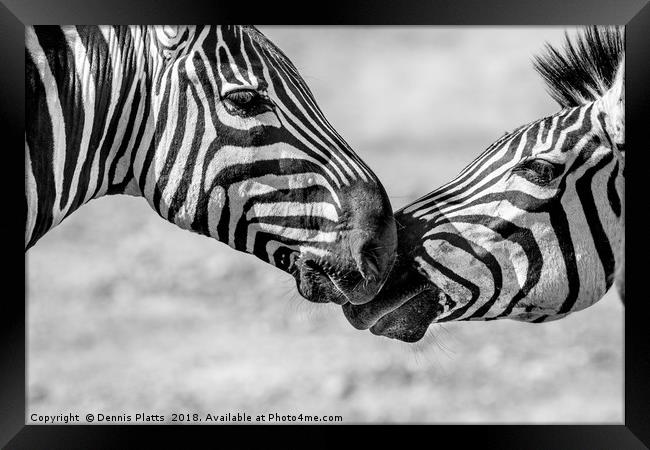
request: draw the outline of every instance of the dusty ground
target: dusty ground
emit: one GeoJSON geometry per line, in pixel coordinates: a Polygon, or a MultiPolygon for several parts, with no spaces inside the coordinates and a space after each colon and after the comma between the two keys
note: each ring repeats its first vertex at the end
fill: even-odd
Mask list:
{"type": "MultiPolygon", "coordinates": [[[[93,200],[28,252],[28,360],[29,412],[41,414],[75,413],[146,414],[245,412],[249,414],[338,414],[347,422],[623,422],[623,307],[613,291],[594,307],[556,322],[534,325],[508,321],[450,324],[432,327],[424,341],[413,346],[352,329],[337,306],[309,304],[296,295],[290,276],[210,239],[182,231],[161,220],[143,200],[126,197],[93,200]]],[[[294,28],[260,27],[297,65],[331,122],[382,179],[396,209],[445,182],[504,131],[556,110],[529,61],[545,40],[560,41],[562,29],[494,28],[294,28]]]]}

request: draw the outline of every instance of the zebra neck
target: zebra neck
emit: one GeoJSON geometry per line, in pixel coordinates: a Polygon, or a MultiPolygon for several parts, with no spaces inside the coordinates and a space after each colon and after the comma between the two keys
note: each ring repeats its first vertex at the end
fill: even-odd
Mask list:
{"type": "Polygon", "coordinates": [[[148,34],[143,27],[83,26],[60,27],[26,27],[26,199],[27,207],[26,230],[26,248],[30,247],[41,237],[82,205],[93,199],[109,194],[123,193],[138,194],[133,188],[133,162],[138,146],[147,144],[141,141],[148,124],[151,80],[158,65],[148,34]]]}

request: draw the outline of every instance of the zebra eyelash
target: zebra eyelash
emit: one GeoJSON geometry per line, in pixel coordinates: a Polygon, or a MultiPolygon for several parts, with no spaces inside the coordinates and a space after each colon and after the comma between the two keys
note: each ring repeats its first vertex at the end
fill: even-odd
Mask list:
{"type": "Polygon", "coordinates": [[[520,162],[512,169],[512,173],[520,176],[531,182],[540,186],[544,186],[549,184],[563,174],[566,166],[564,164],[552,162],[542,158],[529,158],[520,162]]]}
{"type": "Polygon", "coordinates": [[[266,95],[256,90],[250,89],[238,89],[229,92],[221,97],[227,109],[231,114],[243,117],[251,117],[262,113],[271,110],[274,105],[266,95]]]}

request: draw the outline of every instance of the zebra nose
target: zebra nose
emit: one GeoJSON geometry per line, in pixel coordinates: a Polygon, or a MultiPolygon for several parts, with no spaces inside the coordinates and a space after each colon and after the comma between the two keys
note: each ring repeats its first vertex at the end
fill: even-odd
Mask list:
{"type": "MultiPolygon", "coordinates": [[[[379,251],[381,244],[372,239],[368,239],[366,235],[363,237],[351,238],[351,254],[361,275],[364,280],[373,282],[376,281],[380,274],[381,252],[379,251]]],[[[353,232],[353,234],[368,234],[360,231],[353,232]]]]}
{"type": "Polygon", "coordinates": [[[343,258],[348,260],[353,264],[360,279],[346,294],[348,301],[353,304],[361,304],[366,303],[372,299],[380,289],[388,275],[396,256],[397,234],[391,206],[383,187],[378,183],[360,182],[348,187],[343,193],[342,200],[345,217],[345,229],[342,233],[343,249],[347,248],[347,255],[343,258]]]}
{"type": "Polygon", "coordinates": [[[387,226],[373,234],[368,233],[362,230],[353,230],[349,233],[350,253],[361,280],[346,295],[349,302],[356,305],[367,303],[375,296],[387,278],[395,258],[395,246],[394,227],[387,226]]]}

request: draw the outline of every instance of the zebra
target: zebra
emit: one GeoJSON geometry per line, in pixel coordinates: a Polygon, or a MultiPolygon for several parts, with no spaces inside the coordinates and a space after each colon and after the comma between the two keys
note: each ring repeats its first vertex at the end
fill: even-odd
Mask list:
{"type": "Polygon", "coordinates": [[[356,328],[408,342],[420,341],[430,324],[448,321],[511,319],[534,323],[556,320],[588,307],[602,298],[616,279],[620,296],[624,299],[624,182],[625,152],[624,85],[624,28],[594,27],[582,31],[572,40],[566,32],[563,51],[546,43],[545,52],[534,59],[534,67],[546,82],[548,91],[562,108],[559,112],[515,129],[492,144],[453,180],[396,212],[395,217],[398,224],[398,259],[388,281],[376,299],[364,305],[343,305],[344,315],[356,328]]]}
{"type": "Polygon", "coordinates": [[[25,186],[26,192],[25,251],[82,205],[104,195],[124,194],[143,197],[159,216],[181,228],[219,240],[237,250],[248,253],[294,276],[299,293],[311,302],[362,303],[371,299],[383,283],[395,258],[397,237],[390,203],[381,182],[329,123],[294,65],[285,54],[254,26],[28,26],[25,31],[26,77],[25,186]]]}

